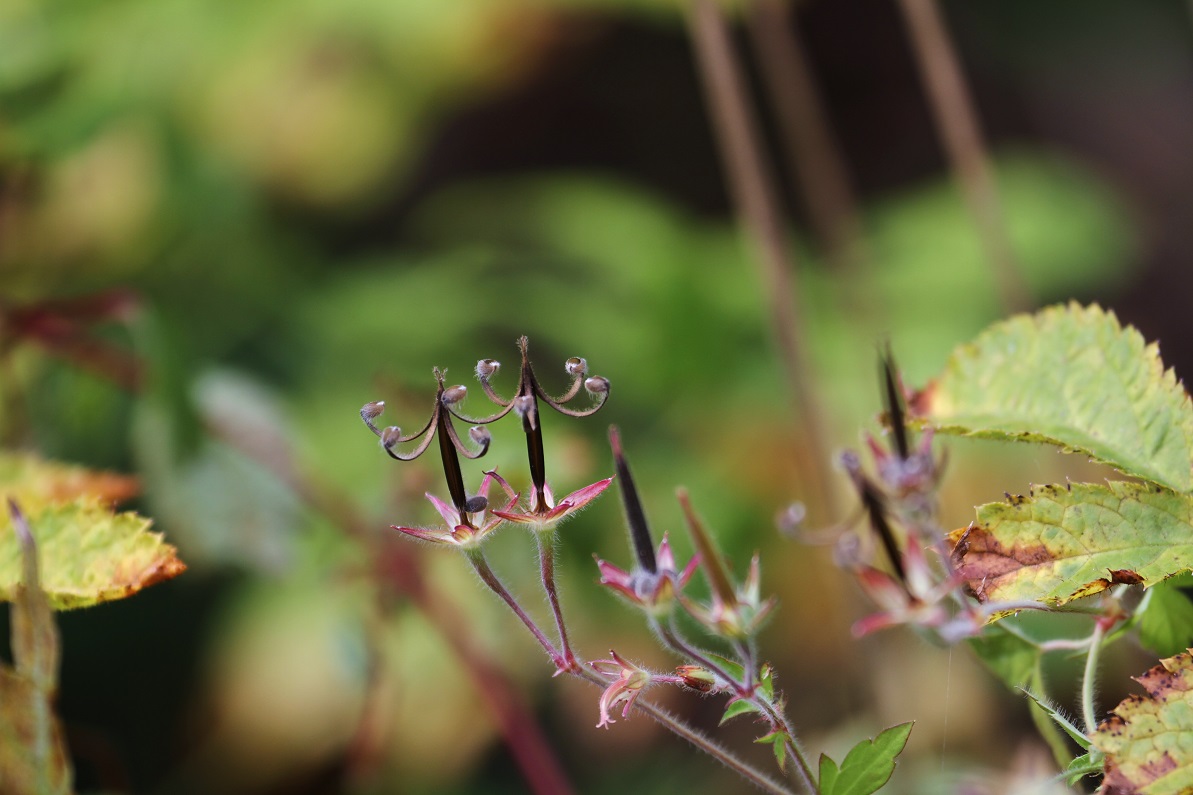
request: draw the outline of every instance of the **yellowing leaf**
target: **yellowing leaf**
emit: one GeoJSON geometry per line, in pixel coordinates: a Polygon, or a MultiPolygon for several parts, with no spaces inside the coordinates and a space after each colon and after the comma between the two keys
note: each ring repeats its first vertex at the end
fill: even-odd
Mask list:
{"type": "Polygon", "coordinates": [[[1103,792],[1114,795],[1176,795],[1193,791],[1193,656],[1186,652],[1165,660],[1135,679],[1145,688],[1146,696],[1131,695],[1115,708],[1112,715],[1097,728],[1092,738],[1094,747],[1106,754],[1103,792]]]}
{"type": "Polygon", "coordinates": [[[122,502],[136,495],[139,489],[136,478],[108,472],[96,471],[73,465],[46,461],[32,454],[0,453],[0,496],[16,499],[26,513],[43,505],[70,502],[82,498],[90,498],[109,504],[122,502]]]}
{"type": "MultiPolygon", "coordinates": [[[[160,534],[147,532],[150,521],[133,513],[116,514],[94,503],[77,502],[64,505],[53,505],[29,512],[29,521],[36,528],[41,559],[42,585],[54,609],[76,608],[127,597],[148,586],[180,574],[186,567],[178,558],[174,547],[163,542],[160,534]]],[[[0,599],[12,600],[21,579],[20,551],[9,520],[0,525],[0,599]]]]}
{"type": "MultiPolygon", "coordinates": [[[[0,453],[0,496],[18,501],[38,535],[42,587],[54,609],[81,607],[125,597],[155,583],[176,576],[187,568],[178,558],[174,547],[163,542],[160,534],[147,532],[150,521],[132,513],[114,514],[107,506],[136,494],[136,479],[61,463],[45,461],[33,455],[0,453]]],[[[0,519],[0,599],[13,600],[22,577],[22,554],[9,518],[0,519]]]]}
{"type": "Polygon", "coordinates": [[[975,524],[951,534],[954,562],[970,589],[983,601],[1039,600],[1058,605],[1102,590],[1115,583],[1150,585],[1193,567],[1193,498],[1154,486],[1113,481],[1107,485],[1081,484],[1035,487],[1033,495],[980,506],[975,524]]]}
{"type": "Polygon", "coordinates": [[[1034,315],[1019,315],[989,328],[969,344],[956,348],[940,378],[912,401],[912,415],[941,432],[991,438],[1052,443],[1070,451],[1081,451],[1122,471],[1185,493],[1193,490],[1193,412],[1188,395],[1170,370],[1165,370],[1156,345],[1147,345],[1137,330],[1121,327],[1114,314],[1095,306],[1085,308],[1073,304],[1048,308],[1034,315]]]}

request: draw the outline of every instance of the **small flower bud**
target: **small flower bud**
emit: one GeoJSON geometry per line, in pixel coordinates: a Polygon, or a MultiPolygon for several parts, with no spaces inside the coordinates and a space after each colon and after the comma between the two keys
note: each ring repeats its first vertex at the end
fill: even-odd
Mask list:
{"type": "Polygon", "coordinates": [[[801,502],[797,501],[790,504],[776,515],[776,525],[780,533],[785,536],[791,538],[796,538],[807,516],[806,506],[801,502]]]}
{"type": "Polygon", "coordinates": [[[484,447],[488,445],[491,441],[491,432],[485,426],[474,426],[469,429],[469,437],[478,445],[484,447]]]}
{"type": "Polygon", "coordinates": [[[483,359],[478,361],[475,370],[478,379],[485,380],[497,373],[500,368],[500,363],[492,359],[483,359]]]}
{"type": "Polygon", "coordinates": [[[464,385],[456,385],[444,390],[441,399],[444,405],[450,406],[458,403],[466,397],[467,389],[464,385]]]}
{"type": "Polygon", "coordinates": [[[485,510],[488,505],[488,498],[482,495],[478,495],[470,498],[465,502],[464,509],[467,513],[478,513],[485,510]]]}
{"type": "Polygon", "coordinates": [[[587,379],[584,383],[585,388],[589,393],[598,394],[608,393],[610,386],[608,379],[600,376],[594,376],[587,379]]]}
{"type": "Polygon", "coordinates": [[[572,357],[567,360],[565,364],[566,373],[574,377],[581,377],[587,374],[588,365],[585,359],[581,357],[572,357]]]}
{"type": "Polygon", "coordinates": [[[390,449],[397,444],[401,436],[401,429],[397,426],[389,426],[383,430],[380,437],[382,446],[386,449],[390,449]]]}
{"type": "Polygon", "coordinates": [[[716,678],[711,672],[698,666],[690,665],[684,665],[676,667],[676,673],[683,681],[684,685],[703,693],[712,692],[716,686],[716,678]]]}
{"type": "Polygon", "coordinates": [[[375,418],[383,413],[385,405],[385,401],[378,401],[365,404],[360,411],[361,416],[366,422],[375,418]]]}

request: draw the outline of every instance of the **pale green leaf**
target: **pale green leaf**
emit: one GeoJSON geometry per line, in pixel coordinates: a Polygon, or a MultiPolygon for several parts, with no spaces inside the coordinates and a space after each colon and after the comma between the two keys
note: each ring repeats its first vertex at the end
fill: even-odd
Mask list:
{"type": "MultiPolygon", "coordinates": [[[[29,511],[28,518],[37,535],[41,566],[41,581],[51,605],[56,609],[75,608],[127,597],[150,585],[174,577],[186,568],[171,545],[164,543],[160,534],[148,532],[150,521],[133,513],[116,514],[94,502],[81,501],[60,505],[48,505],[29,511]]],[[[21,581],[21,551],[9,519],[5,518],[0,524],[0,599],[12,600],[21,581]]]]}
{"type": "Polygon", "coordinates": [[[1083,452],[1122,471],[1182,492],[1193,491],[1193,413],[1188,396],[1171,370],[1165,370],[1156,345],[1147,345],[1137,330],[1122,327],[1112,312],[1072,304],[1048,308],[1034,315],[1020,315],[990,327],[971,343],[956,348],[941,376],[912,403],[915,416],[941,432],[992,438],[1052,443],[1070,451],[1083,452]]]}
{"type": "Polygon", "coordinates": [[[863,740],[850,750],[839,767],[828,756],[821,754],[819,787],[820,795],[869,795],[877,791],[888,782],[895,768],[895,761],[906,745],[913,723],[909,722],[886,729],[872,740],[863,740]]]}
{"type": "Polygon", "coordinates": [[[737,700],[727,706],[720,721],[720,726],[733,718],[745,714],[759,712],[758,708],[754,706],[751,702],[744,700],[737,700]]]}
{"type": "Polygon", "coordinates": [[[1080,779],[1090,775],[1097,775],[1103,772],[1102,754],[1096,752],[1091,753],[1085,753],[1074,758],[1066,767],[1062,775],[1069,786],[1075,785],[1080,779]]]}
{"type": "Polygon", "coordinates": [[[1183,574],[1165,580],[1149,589],[1146,605],[1139,615],[1139,637],[1141,644],[1158,655],[1164,657],[1175,655],[1193,645],[1193,601],[1180,589],[1193,587],[1193,575],[1183,574]]]}
{"type": "Polygon", "coordinates": [[[777,764],[781,770],[785,770],[786,760],[786,744],[789,739],[789,735],[783,731],[777,730],[755,739],[755,743],[771,745],[777,764]]]}
{"type": "Polygon", "coordinates": [[[1058,605],[1100,591],[1116,583],[1151,585],[1193,567],[1193,498],[1152,485],[1112,482],[1106,485],[1086,484],[1036,487],[1031,495],[979,507],[975,524],[951,534],[958,572],[981,600],[994,602],[1032,600],[1058,605]]]}
{"type": "Polygon", "coordinates": [[[1092,737],[1093,745],[1106,755],[1104,789],[1108,791],[1152,795],[1176,795],[1193,791],[1193,657],[1187,652],[1165,660],[1135,679],[1143,686],[1147,696],[1130,696],[1116,707],[1112,716],[1101,724],[1092,737]]]}

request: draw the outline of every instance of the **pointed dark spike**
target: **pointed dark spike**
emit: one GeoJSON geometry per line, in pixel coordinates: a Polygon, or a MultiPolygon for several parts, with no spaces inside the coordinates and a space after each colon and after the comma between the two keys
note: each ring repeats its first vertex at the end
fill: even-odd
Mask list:
{"type": "Polygon", "coordinates": [[[906,584],[906,574],[897,542],[893,531],[886,519],[886,513],[881,493],[871,481],[863,477],[858,482],[861,498],[871,524],[879,538],[895,573],[900,581],[906,584]]]}
{"type": "Polygon", "coordinates": [[[466,512],[467,496],[457,451],[451,439],[447,426],[450,421],[450,415],[441,407],[437,407],[437,433],[446,481],[453,504],[460,513],[462,522],[468,523],[466,512]]]}
{"type": "Polygon", "coordinates": [[[541,425],[541,416],[538,410],[538,400],[531,391],[532,403],[532,408],[522,416],[522,426],[526,436],[528,460],[534,493],[532,511],[536,513],[548,511],[548,507],[545,503],[544,497],[545,489],[545,458],[541,425]]]}
{"type": "Polygon", "coordinates": [[[627,462],[623,454],[618,430],[615,426],[610,428],[610,442],[614,457],[617,477],[621,492],[631,543],[641,568],[651,574],[657,573],[657,564],[653,543],[645,515],[627,462]]]}
{"type": "Polygon", "coordinates": [[[897,370],[889,344],[881,356],[881,367],[884,380],[886,409],[889,422],[899,457],[904,460],[908,459],[910,455],[910,447],[907,433],[906,420],[902,397],[898,385],[897,370]]]}

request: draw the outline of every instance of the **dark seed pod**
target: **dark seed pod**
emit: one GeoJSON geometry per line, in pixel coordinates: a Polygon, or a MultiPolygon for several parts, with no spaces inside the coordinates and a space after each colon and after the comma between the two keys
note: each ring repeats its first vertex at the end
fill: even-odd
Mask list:
{"type": "Polygon", "coordinates": [[[466,397],[467,393],[467,388],[463,385],[458,385],[445,389],[441,399],[444,405],[453,405],[458,403],[466,397]]]}
{"type": "Polygon", "coordinates": [[[378,401],[365,404],[360,411],[361,416],[366,422],[375,418],[383,413],[385,405],[385,401],[378,401]]]}
{"type": "Polygon", "coordinates": [[[565,368],[568,374],[574,377],[581,377],[587,374],[588,365],[585,359],[580,357],[572,357],[567,360],[565,364],[565,368]]]}
{"type": "Polygon", "coordinates": [[[484,496],[478,495],[470,498],[465,502],[464,509],[467,513],[478,513],[486,509],[488,505],[488,499],[484,496]]]}
{"type": "Polygon", "coordinates": [[[382,446],[388,450],[397,444],[401,436],[401,429],[397,426],[389,426],[383,430],[380,438],[382,446]]]}

